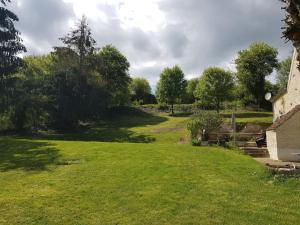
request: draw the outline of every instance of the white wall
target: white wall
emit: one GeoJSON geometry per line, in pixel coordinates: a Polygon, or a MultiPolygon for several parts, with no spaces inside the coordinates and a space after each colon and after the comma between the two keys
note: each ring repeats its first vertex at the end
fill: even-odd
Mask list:
{"type": "MultiPolygon", "coordinates": [[[[277,150],[277,159],[285,161],[300,161],[300,111],[299,111],[291,118],[276,130],[277,142],[276,140],[277,150]],[[298,156],[294,153],[299,153],[299,156],[298,156]]],[[[272,151],[275,152],[274,147],[275,150],[275,143],[272,147],[274,141],[271,136],[270,142],[268,140],[268,144],[270,143],[270,155],[272,151]]],[[[275,133],[274,130],[273,133],[275,133]]]]}
{"type": "Polygon", "coordinates": [[[275,121],[278,117],[287,113],[296,106],[300,104],[300,72],[298,68],[297,53],[295,49],[293,56],[293,58],[289,78],[287,90],[287,94],[284,95],[275,102],[274,102],[273,106],[274,114],[274,119],[275,121]]]}
{"type": "Polygon", "coordinates": [[[277,136],[275,131],[267,131],[267,135],[268,149],[269,154],[271,159],[276,160],[278,160],[277,145],[277,136]]]}

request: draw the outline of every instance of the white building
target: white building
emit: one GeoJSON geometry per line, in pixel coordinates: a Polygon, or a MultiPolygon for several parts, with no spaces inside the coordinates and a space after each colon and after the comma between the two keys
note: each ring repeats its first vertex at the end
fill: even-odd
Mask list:
{"type": "Polygon", "coordinates": [[[271,159],[275,160],[290,161],[300,161],[300,72],[298,68],[297,54],[296,49],[294,52],[288,84],[287,90],[282,92],[273,99],[273,103],[274,121],[273,125],[267,130],[267,137],[268,149],[271,159]]]}

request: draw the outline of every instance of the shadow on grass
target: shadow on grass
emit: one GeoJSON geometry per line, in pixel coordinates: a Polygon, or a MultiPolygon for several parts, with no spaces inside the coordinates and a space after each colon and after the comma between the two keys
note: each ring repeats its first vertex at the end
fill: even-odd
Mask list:
{"type": "Polygon", "coordinates": [[[124,128],[141,127],[149,125],[156,125],[164,122],[168,120],[168,118],[156,115],[142,111],[138,109],[132,108],[128,109],[124,110],[112,111],[108,119],[103,123],[99,123],[98,125],[117,128],[124,128]]]}
{"type": "Polygon", "coordinates": [[[76,131],[76,132],[47,134],[40,135],[33,137],[36,139],[59,140],[72,141],[95,141],[104,142],[135,143],[152,143],[156,139],[148,135],[138,134],[125,128],[109,128],[88,128],[76,131]]]}
{"type": "Polygon", "coordinates": [[[59,150],[55,148],[47,142],[39,142],[35,141],[14,139],[6,138],[0,138],[0,171],[3,172],[11,170],[19,169],[27,171],[36,171],[47,170],[48,165],[55,165],[60,156],[59,150]]]}
{"type": "MultiPolygon", "coordinates": [[[[149,135],[141,134],[135,132],[129,129],[135,127],[142,127],[150,125],[154,125],[159,124],[168,120],[168,118],[150,114],[142,111],[127,112],[119,112],[119,115],[115,112],[110,115],[110,118],[104,121],[101,121],[91,125],[83,126],[79,129],[66,132],[59,132],[39,134],[39,135],[33,137],[35,139],[58,140],[75,141],[96,141],[103,142],[136,143],[153,143],[156,139],[149,135]]],[[[33,138],[28,136],[25,138],[33,138]]]]}

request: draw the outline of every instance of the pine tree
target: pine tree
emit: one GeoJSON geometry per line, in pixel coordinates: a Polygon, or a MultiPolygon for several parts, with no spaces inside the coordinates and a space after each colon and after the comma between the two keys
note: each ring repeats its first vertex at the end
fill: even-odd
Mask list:
{"type": "MultiPolygon", "coordinates": [[[[0,70],[1,80],[6,75],[10,74],[16,71],[21,64],[22,63],[22,59],[16,55],[26,51],[25,46],[21,42],[23,41],[20,37],[20,32],[14,27],[14,22],[18,21],[18,17],[14,13],[3,7],[0,7],[0,70]]],[[[6,5],[4,0],[0,0],[2,4],[6,5]]]]}
{"type": "MultiPolygon", "coordinates": [[[[22,65],[22,59],[18,55],[19,53],[26,52],[26,47],[22,44],[22,40],[20,37],[20,32],[14,27],[14,22],[18,21],[18,17],[12,12],[4,7],[0,7],[0,90],[2,97],[1,105],[2,109],[5,107],[8,101],[7,85],[9,77],[12,74],[22,65]]],[[[10,0],[1,0],[2,5],[6,6],[6,2],[10,2],[10,0]]]]}
{"type": "Polygon", "coordinates": [[[91,30],[87,23],[86,17],[84,16],[83,15],[81,20],[77,25],[77,27],[64,37],[59,39],[67,46],[68,50],[69,49],[79,56],[79,65],[82,70],[83,65],[85,62],[86,57],[92,55],[95,49],[96,41],[92,38],[91,34],[91,30]]]}

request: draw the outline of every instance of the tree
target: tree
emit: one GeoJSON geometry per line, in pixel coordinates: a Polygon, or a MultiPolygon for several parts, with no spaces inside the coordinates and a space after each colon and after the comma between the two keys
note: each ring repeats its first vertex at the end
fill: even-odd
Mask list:
{"type": "Polygon", "coordinates": [[[160,102],[169,104],[171,107],[171,112],[173,116],[174,114],[174,105],[175,103],[180,101],[184,95],[185,94],[186,86],[186,81],[184,78],[184,74],[180,67],[179,66],[175,66],[172,68],[168,68],[164,69],[162,73],[160,75],[160,79],[157,85],[157,92],[156,94],[159,101],[160,102]]]}
{"type": "Polygon", "coordinates": [[[210,132],[216,131],[220,128],[223,122],[223,120],[220,115],[220,114],[208,111],[201,111],[194,116],[193,116],[192,120],[188,122],[187,127],[187,128],[190,133],[191,140],[193,144],[195,144],[199,143],[198,139],[200,135],[201,141],[207,141],[205,135],[209,136],[210,132]],[[205,132],[204,134],[203,132],[204,130],[205,132]]]}
{"type": "Polygon", "coordinates": [[[135,101],[137,101],[141,103],[142,104],[146,104],[150,94],[151,94],[151,88],[149,83],[146,79],[142,78],[133,78],[130,86],[134,102],[135,101]]]}
{"type": "Polygon", "coordinates": [[[285,2],[285,7],[282,8],[285,9],[287,13],[286,18],[284,19],[286,26],[284,27],[283,36],[288,40],[292,41],[294,45],[298,52],[298,62],[300,59],[300,1],[298,0],[281,0],[284,4],[285,2]]]}
{"type": "Polygon", "coordinates": [[[90,90],[88,86],[88,80],[91,73],[90,60],[94,52],[95,42],[91,35],[91,31],[84,16],[83,16],[81,20],[77,23],[75,28],[64,37],[58,39],[65,45],[61,47],[54,47],[53,58],[54,64],[54,68],[48,81],[47,91],[49,96],[51,96],[52,102],[50,112],[53,122],[58,128],[72,128],[81,119],[85,119],[90,110],[87,106],[88,100],[88,93],[90,90]]]}
{"type": "Polygon", "coordinates": [[[196,97],[202,102],[214,105],[217,111],[218,112],[219,112],[221,104],[225,101],[230,99],[232,96],[232,92],[234,85],[234,81],[232,73],[221,68],[215,67],[210,67],[204,71],[202,76],[199,81],[196,90],[196,97]]]}
{"type": "Polygon", "coordinates": [[[280,88],[286,88],[288,83],[289,75],[292,61],[292,57],[288,57],[288,58],[280,62],[278,68],[277,67],[277,72],[276,81],[280,88]]]}
{"type": "Polygon", "coordinates": [[[249,93],[253,97],[254,103],[261,107],[262,107],[264,101],[265,91],[265,78],[273,72],[274,68],[277,68],[278,64],[277,56],[279,52],[274,48],[265,43],[252,43],[248,49],[243,50],[238,53],[238,57],[235,61],[237,69],[237,76],[238,80],[248,94],[249,93]]]}
{"type": "MultiPolygon", "coordinates": [[[[9,88],[14,88],[13,87],[14,84],[12,75],[17,71],[20,66],[22,66],[22,59],[17,55],[21,53],[26,52],[26,47],[22,44],[22,40],[20,37],[20,32],[14,27],[14,22],[18,21],[18,17],[14,13],[3,7],[0,7],[0,96],[1,94],[0,101],[0,109],[6,109],[8,105],[9,97],[9,93],[10,95],[9,88]],[[10,87],[7,85],[11,85],[10,87]]],[[[1,0],[1,3],[6,7],[6,2],[11,2],[8,0],[1,0]]]]}
{"type": "Polygon", "coordinates": [[[96,55],[96,60],[98,65],[97,70],[101,75],[103,83],[110,93],[112,97],[112,106],[118,106],[127,104],[130,100],[130,95],[129,86],[131,82],[131,77],[130,79],[129,72],[130,64],[125,56],[117,49],[111,45],[107,45],[102,48],[96,55]]]}
{"type": "Polygon", "coordinates": [[[89,27],[85,16],[82,16],[82,18],[79,22],[74,30],[73,30],[68,34],[66,36],[59,39],[60,40],[66,45],[67,50],[72,51],[78,56],[79,69],[82,74],[82,70],[86,61],[87,57],[92,55],[94,53],[96,42],[92,37],[91,34],[91,30],[89,27]]]}
{"type": "Polygon", "coordinates": [[[46,108],[48,107],[49,101],[48,97],[45,92],[45,78],[50,75],[51,70],[53,65],[53,59],[51,55],[46,55],[44,56],[28,56],[24,57],[24,65],[16,74],[16,80],[15,87],[14,91],[12,95],[11,106],[14,109],[11,118],[15,128],[18,130],[23,130],[25,126],[31,129],[37,129],[41,127],[45,127],[48,118],[48,114],[46,108]]]}
{"type": "Polygon", "coordinates": [[[194,103],[196,101],[195,96],[195,91],[197,86],[199,82],[199,79],[197,78],[193,79],[187,81],[186,94],[184,100],[185,103],[190,104],[194,103]]]}

